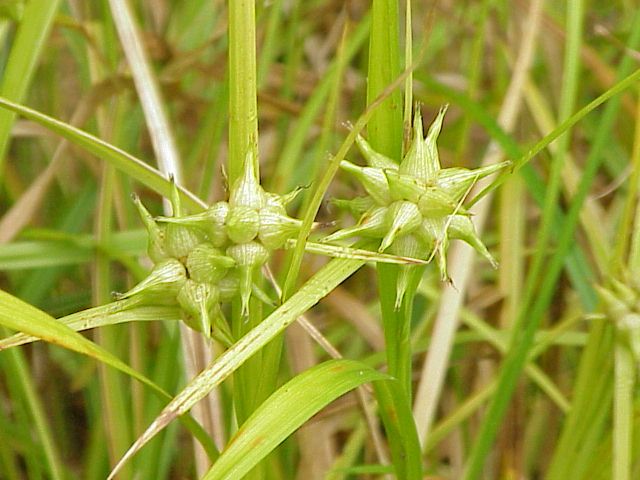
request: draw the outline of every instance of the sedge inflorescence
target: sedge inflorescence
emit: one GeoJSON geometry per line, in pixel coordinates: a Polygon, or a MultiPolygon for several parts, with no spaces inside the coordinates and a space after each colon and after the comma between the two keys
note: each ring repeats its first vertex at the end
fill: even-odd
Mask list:
{"type": "Polygon", "coordinates": [[[137,297],[156,304],[180,305],[185,323],[209,337],[213,336],[227,344],[232,343],[227,324],[220,305],[239,297],[243,315],[247,314],[251,296],[255,295],[264,301],[269,301],[268,297],[254,282],[254,275],[268,260],[272,251],[281,247],[298,233],[302,222],[287,215],[286,207],[295,197],[297,191],[284,195],[268,193],[260,186],[254,167],[254,157],[251,151],[246,158],[242,174],[230,187],[228,201],[219,201],[200,213],[185,216],[180,200],[177,186],[173,182],[171,202],[174,216],[154,218],[136,196],[134,200],[148,232],[148,255],[155,265],[147,278],[119,298],[137,297]]]}
{"type": "MultiPolygon", "coordinates": [[[[242,315],[247,316],[252,295],[270,304],[269,296],[254,282],[257,273],[268,261],[273,251],[291,245],[301,228],[303,222],[288,215],[286,208],[300,190],[283,195],[266,192],[261,186],[255,168],[255,152],[249,151],[241,174],[230,187],[228,200],[216,202],[203,212],[188,215],[183,211],[177,186],[172,182],[171,200],[173,216],[153,218],[138,198],[134,200],[148,232],[148,255],[155,265],[148,277],[119,298],[136,298],[143,302],[179,306],[185,324],[228,345],[233,342],[222,308],[223,303],[239,299],[242,315]]],[[[448,280],[446,253],[450,239],[460,239],[472,246],[495,267],[495,261],[476,233],[463,201],[476,181],[506,166],[509,161],[472,170],[464,168],[441,168],[436,143],[446,109],[442,108],[424,139],[421,115],[418,110],[414,116],[412,141],[404,158],[397,163],[376,151],[359,135],[356,142],[368,164],[362,167],[344,160],[340,166],[360,181],[369,195],[349,200],[336,200],[338,205],[348,208],[360,217],[356,225],[339,230],[321,240],[322,244],[306,243],[307,250],[334,256],[367,259],[401,264],[397,283],[396,308],[400,306],[409,282],[410,265],[425,264],[435,257],[443,280],[448,280]],[[368,252],[333,243],[358,236],[380,240],[378,252],[368,252]]]]}
{"type": "MultiPolygon", "coordinates": [[[[367,166],[359,166],[347,161],[341,162],[341,168],[352,175],[362,184],[368,195],[351,200],[338,200],[336,204],[347,208],[360,217],[354,226],[340,230],[324,238],[324,242],[333,242],[357,236],[380,239],[379,252],[387,252],[407,257],[430,260],[435,256],[442,280],[449,281],[446,263],[446,253],[450,239],[459,239],[469,244],[495,267],[496,262],[478,236],[468,213],[462,203],[476,181],[507,166],[510,161],[475,169],[441,167],[436,143],[447,107],[443,107],[424,138],[421,112],[416,108],[413,124],[412,140],[404,158],[399,163],[374,150],[365,139],[358,135],[357,144],[366,161],[367,166]]],[[[397,284],[396,309],[400,307],[407,285],[410,266],[402,266],[397,284]]]]}

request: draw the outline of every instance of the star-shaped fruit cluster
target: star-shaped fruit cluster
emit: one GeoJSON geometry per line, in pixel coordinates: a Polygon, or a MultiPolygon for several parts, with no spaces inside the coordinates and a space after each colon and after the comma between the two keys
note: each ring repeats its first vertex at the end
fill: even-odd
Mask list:
{"type": "MultiPolygon", "coordinates": [[[[462,204],[477,180],[493,173],[510,164],[506,162],[475,169],[441,167],[436,143],[447,107],[443,107],[424,138],[421,114],[416,108],[413,124],[412,141],[402,161],[398,163],[376,151],[361,136],[357,136],[357,144],[367,163],[364,167],[343,160],[340,167],[351,174],[362,184],[369,196],[348,200],[336,200],[337,205],[348,209],[360,219],[354,226],[342,229],[324,238],[323,242],[334,242],[358,236],[367,238],[380,239],[379,252],[387,252],[406,257],[429,260],[435,257],[443,280],[449,281],[446,263],[446,253],[450,239],[459,239],[469,244],[495,267],[496,262],[478,236],[469,214],[462,204]]],[[[395,308],[400,307],[408,282],[409,266],[402,266],[398,283],[395,308]]]]}
{"type": "Polygon", "coordinates": [[[181,205],[177,185],[173,184],[171,199],[174,216],[153,218],[138,198],[133,197],[148,232],[148,255],[155,264],[148,278],[117,298],[137,297],[146,302],[180,306],[185,323],[209,337],[213,336],[225,344],[233,343],[220,304],[240,297],[243,315],[247,315],[251,294],[268,303],[268,297],[254,282],[254,275],[268,260],[273,250],[280,248],[298,233],[302,221],[289,217],[285,208],[296,196],[297,190],[286,195],[281,195],[265,192],[259,183],[254,167],[254,155],[249,153],[245,161],[242,175],[231,185],[228,200],[215,203],[201,213],[186,215],[181,205]]]}

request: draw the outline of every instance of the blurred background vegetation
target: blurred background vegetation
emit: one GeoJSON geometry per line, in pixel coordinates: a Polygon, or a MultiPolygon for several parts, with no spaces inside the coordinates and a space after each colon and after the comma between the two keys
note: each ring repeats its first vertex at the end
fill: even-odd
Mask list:
{"type": "MultiPolygon", "coordinates": [[[[449,256],[453,285],[441,284],[436,267],[428,267],[416,296],[412,319],[414,409],[429,478],[462,479],[464,467],[486,456],[482,479],[623,479],[640,478],[639,401],[635,358],[627,363],[613,313],[601,310],[596,285],[610,289],[615,279],[631,285],[638,272],[636,211],[640,150],[637,84],[582,120],[503,183],[493,196],[478,204],[476,223],[484,224],[482,238],[501,263],[498,271],[455,246],[449,256]],[[614,378],[629,385],[623,398],[615,397],[614,378]],[[494,443],[487,432],[492,419],[499,430],[494,443]],[[504,417],[497,410],[500,399],[511,403],[504,417]],[[518,380],[513,397],[509,391],[509,371],[518,380]],[[614,370],[614,357],[632,372],[614,370]],[[520,340],[531,329],[532,344],[520,340]]],[[[413,96],[428,124],[443,104],[450,104],[438,145],[443,166],[477,167],[483,162],[522,158],[529,148],[581,108],[639,67],[640,14],[635,0],[558,2],[493,0],[411,2],[414,55],[413,96]]],[[[0,151],[0,287],[56,317],[105,303],[146,275],[145,234],[129,194],[137,192],[154,215],[163,212],[160,196],[33,122],[0,112],[0,151]]],[[[280,194],[313,183],[367,105],[368,49],[371,26],[371,1],[272,0],[256,2],[259,150],[263,186],[280,194]]],[[[0,352],[0,478],[104,478],[117,459],[162,409],[162,403],[133,380],[72,352],[41,342],[0,352]]],[[[119,36],[109,0],[0,0],[0,95],[77,126],[156,166],[155,151],[125,52],[134,48],[119,36]]],[[[135,0],[130,3],[166,110],[183,170],[183,185],[209,204],[224,197],[229,98],[227,2],[220,0],[135,0]]],[[[352,394],[333,403],[282,445],[265,470],[267,478],[378,478],[385,469],[357,470],[354,466],[380,463],[352,394]]],[[[374,271],[366,266],[309,312],[310,319],[343,355],[379,367],[384,364],[384,342],[374,271]]],[[[176,322],[143,322],[106,327],[88,335],[170,392],[177,392],[187,381],[176,322]]],[[[119,478],[194,478],[199,471],[190,434],[174,423],[140,452],[119,478]]],[[[326,358],[326,354],[295,323],[288,332],[279,383],[326,358]]],[[[319,220],[346,225],[354,220],[329,202],[331,197],[350,198],[361,192],[351,179],[338,173],[319,213],[319,220]]],[[[214,411],[227,412],[210,431],[219,446],[235,427],[230,410],[232,389],[224,383],[212,400],[214,411]]],[[[308,255],[300,275],[306,279],[327,260],[308,255]]],[[[404,39],[406,2],[400,2],[400,39],[404,39]]],[[[272,264],[277,276],[283,264],[279,256],[272,264]]],[[[308,202],[306,191],[291,211],[308,202]]],[[[347,158],[362,163],[354,148],[347,158]]]]}

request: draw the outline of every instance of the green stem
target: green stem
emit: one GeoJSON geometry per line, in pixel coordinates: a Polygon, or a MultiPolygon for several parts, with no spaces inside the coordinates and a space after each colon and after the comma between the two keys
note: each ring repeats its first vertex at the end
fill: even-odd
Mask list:
{"type": "Polygon", "coordinates": [[[229,27],[229,143],[228,172],[230,185],[241,175],[246,156],[251,148],[254,152],[254,170],[259,177],[257,149],[258,130],[257,117],[256,56],[255,5],[255,0],[235,0],[230,2],[228,15],[229,27]]]}

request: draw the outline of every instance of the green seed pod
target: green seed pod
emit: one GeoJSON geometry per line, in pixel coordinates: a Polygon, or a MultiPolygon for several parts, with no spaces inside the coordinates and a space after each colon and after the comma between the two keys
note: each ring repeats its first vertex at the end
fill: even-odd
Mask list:
{"type": "Polygon", "coordinates": [[[306,187],[297,187],[289,193],[283,195],[275,194],[276,193],[265,192],[265,206],[270,207],[280,208],[286,213],[285,208],[296,199],[299,195],[306,187]]]}
{"type": "Polygon", "coordinates": [[[225,245],[228,239],[224,227],[229,210],[229,204],[224,201],[220,201],[213,204],[206,212],[207,216],[209,220],[206,231],[212,244],[217,247],[221,247],[225,245]]]}
{"type": "Polygon", "coordinates": [[[260,217],[256,209],[250,207],[239,205],[230,208],[225,225],[226,232],[231,241],[235,243],[244,243],[249,242],[257,236],[260,225],[260,217]]]}
{"type": "Polygon", "coordinates": [[[260,185],[254,167],[254,156],[253,152],[250,148],[245,159],[245,161],[242,175],[237,179],[231,187],[230,192],[229,203],[231,207],[242,206],[258,209],[264,206],[266,200],[264,191],[260,185]]]}
{"type": "Polygon", "coordinates": [[[269,252],[264,246],[256,242],[250,242],[231,246],[227,250],[227,255],[236,261],[240,282],[239,286],[242,303],[242,315],[247,315],[252,288],[254,272],[264,265],[267,261],[269,257],[269,252]]]}
{"type": "Polygon", "coordinates": [[[226,275],[229,269],[235,266],[235,262],[209,243],[201,243],[192,250],[187,257],[186,264],[189,277],[198,282],[212,284],[214,285],[226,275]]]}
{"type": "Polygon", "coordinates": [[[195,228],[172,223],[166,225],[165,236],[165,249],[168,254],[174,258],[179,259],[185,258],[191,250],[201,243],[207,240],[206,234],[202,230],[195,228]]]}
{"type": "Polygon", "coordinates": [[[417,178],[426,182],[432,182],[435,178],[437,173],[441,168],[437,148],[437,138],[440,132],[444,116],[448,107],[446,106],[439,111],[438,115],[431,126],[425,140],[423,136],[422,119],[418,108],[414,114],[413,137],[412,142],[406,156],[401,163],[399,169],[400,172],[417,178]]]}
{"type": "Polygon", "coordinates": [[[428,188],[424,182],[414,177],[400,173],[394,170],[384,170],[387,179],[391,196],[394,201],[401,200],[405,200],[417,203],[420,197],[424,192],[428,188]]]}
{"type": "Polygon", "coordinates": [[[358,179],[365,189],[378,204],[383,205],[387,205],[392,201],[388,183],[384,172],[380,169],[369,167],[362,167],[346,161],[341,161],[340,167],[352,174],[358,179]]]}
{"type": "Polygon", "coordinates": [[[287,239],[294,237],[299,230],[302,224],[300,220],[294,219],[286,215],[282,215],[279,208],[265,207],[259,211],[260,220],[259,237],[261,242],[267,249],[272,250],[281,248],[287,239]]]}
{"type": "Polygon", "coordinates": [[[471,170],[470,169],[457,167],[438,170],[435,183],[437,187],[445,193],[455,202],[460,202],[468,193],[477,180],[481,179],[498,171],[503,169],[512,164],[511,160],[500,163],[486,166],[471,170]]]}
{"type": "Polygon", "coordinates": [[[132,197],[135,204],[139,212],[141,218],[148,232],[148,241],[147,252],[150,259],[155,263],[157,263],[169,258],[169,256],[165,250],[164,246],[165,236],[165,227],[158,225],[146,208],[144,206],[137,195],[133,194],[132,197]]]}
{"type": "Polygon", "coordinates": [[[367,162],[368,166],[381,169],[398,169],[398,164],[384,155],[374,150],[371,146],[361,135],[357,135],[356,140],[357,146],[367,162]]]}
{"type": "Polygon", "coordinates": [[[362,216],[357,224],[353,226],[339,230],[321,240],[323,242],[331,242],[351,238],[357,236],[361,236],[371,238],[381,238],[387,233],[387,207],[375,207],[362,216]]]}
{"type": "Polygon", "coordinates": [[[191,215],[187,215],[180,217],[157,217],[156,220],[162,223],[168,223],[198,229],[205,233],[212,244],[217,247],[221,247],[225,245],[228,239],[225,232],[224,225],[229,209],[228,203],[222,201],[214,204],[203,212],[191,215]]]}
{"type": "Polygon", "coordinates": [[[177,296],[177,300],[185,314],[184,319],[185,323],[192,328],[205,334],[207,338],[211,338],[212,322],[210,312],[218,304],[218,293],[216,287],[210,284],[202,283],[195,281],[191,279],[187,279],[180,290],[177,296]]]}
{"type": "Polygon", "coordinates": [[[440,217],[452,214],[456,211],[460,213],[466,213],[466,209],[452,199],[443,191],[435,187],[428,187],[423,191],[418,200],[417,204],[420,211],[424,217],[440,217]]]}
{"type": "Polygon", "coordinates": [[[383,252],[393,243],[396,238],[407,234],[418,228],[422,222],[422,216],[418,208],[414,203],[406,201],[395,201],[388,209],[386,213],[386,221],[388,226],[388,230],[383,239],[379,248],[379,252],[383,252]]]}
{"type": "Polygon", "coordinates": [[[454,215],[448,219],[449,226],[447,230],[448,236],[452,239],[458,239],[464,241],[472,247],[486,259],[490,262],[494,269],[499,265],[481,241],[476,232],[473,223],[469,217],[460,215],[454,215]]]}
{"type": "Polygon", "coordinates": [[[117,300],[138,296],[144,303],[167,305],[175,305],[177,293],[187,279],[185,269],[180,261],[173,259],[169,259],[161,262],[154,266],[154,267],[147,277],[126,293],[115,295],[117,300]]]}

